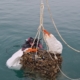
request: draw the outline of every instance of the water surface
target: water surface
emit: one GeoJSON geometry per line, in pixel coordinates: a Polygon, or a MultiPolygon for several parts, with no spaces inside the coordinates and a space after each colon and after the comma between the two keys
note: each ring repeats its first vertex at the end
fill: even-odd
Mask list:
{"type": "MultiPolygon", "coordinates": [[[[11,70],[6,67],[6,61],[13,53],[17,51],[20,47],[14,47],[12,46],[18,45],[22,45],[25,39],[29,37],[30,36],[35,36],[35,35],[37,31],[37,27],[38,29],[39,23],[40,1],[38,0],[33,0],[35,1],[29,0],[0,0],[0,65],[0,80],[24,80],[24,77],[22,77],[22,71],[17,71],[11,70]],[[6,54],[6,49],[8,49],[8,51],[6,54]]],[[[49,2],[52,12],[54,19],[58,29],[62,36],[66,41],[69,44],[73,47],[80,50],[80,15],[80,0],[49,0],[49,2]]],[[[75,52],[67,47],[61,40],[56,32],[54,27],[51,22],[46,6],[45,5],[44,16],[44,26],[48,31],[53,33],[56,37],[56,38],[62,42],[64,50],[63,48],[62,58],[63,57],[62,69],[65,74],[72,78],[79,78],[80,76],[80,53],[75,52]]],[[[60,73],[58,76],[57,80],[70,80],[66,78],[60,73]]],[[[31,78],[27,77],[27,80],[32,80],[31,78]]],[[[40,78],[37,78],[37,80],[40,80],[40,78]]]]}

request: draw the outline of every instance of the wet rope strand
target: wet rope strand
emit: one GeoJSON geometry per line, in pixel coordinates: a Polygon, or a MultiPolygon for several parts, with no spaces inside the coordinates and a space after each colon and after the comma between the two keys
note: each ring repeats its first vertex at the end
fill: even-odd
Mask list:
{"type": "Polygon", "coordinates": [[[59,30],[58,30],[53,18],[52,15],[48,2],[48,0],[46,0],[46,2],[49,14],[50,14],[50,17],[55,28],[59,36],[64,43],[71,49],[77,52],[80,52],[80,50],[78,50],[70,46],[63,38],[59,32],[59,30]]]}
{"type": "MultiPolygon", "coordinates": [[[[48,2],[48,0],[46,0],[46,2],[50,16],[50,17],[55,28],[58,34],[61,39],[68,47],[77,52],[80,52],[80,51],[72,47],[68,44],[67,43],[62,37],[58,30],[54,21],[52,15],[48,2]]],[[[58,65],[57,65],[61,73],[67,78],[71,80],[80,80],[80,78],[76,79],[71,78],[69,77],[65,74],[63,72],[58,65]]],[[[50,56],[52,60],[54,59],[50,56]]]]}

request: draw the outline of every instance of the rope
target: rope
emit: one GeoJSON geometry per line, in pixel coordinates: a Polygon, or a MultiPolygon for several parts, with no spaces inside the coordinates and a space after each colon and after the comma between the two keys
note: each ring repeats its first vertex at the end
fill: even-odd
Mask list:
{"type": "MultiPolygon", "coordinates": [[[[77,52],[80,52],[80,51],[72,47],[68,44],[67,43],[62,37],[58,30],[54,21],[52,17],[52,12],[51,14],[50,8],[48,2],[48,0],[46,0],[46,3],[48,8],[49,14],[50,12],[50,17],[55,28],[58,34],[61,39],[68,47],[77,52]]],[[[62,74],[62,75],[71,80],[80,80],[80,78],[76,79],[71,78],[69,77],[65,74],[63,72],[58,65],[57,66],[62,74]]],[[[49,54],[49,55],[51,58],[53,60],[52,56],[49,54]]]]}
{"type": "Polygon", "coordinates": [[[39,29],[38,30],[35,37],[33,42],[31,46],[31,48],[32,48],[36,39],[38,35],[39,29]]]}
{"type": "Polygon", "coordinates": [[[43,33],[43,37],[44,41],[46,44],[47,51],[49,51],[49,47],[45,39],[44,33],[42,32],[43,33]]]}
{"type": "Polygon", "coordinates": [[[41,1],[40,12],[40,25],[43,26],[43,15],[44,5],[41,1]]]}
{"type": "Polygon", "coordinates": [[[69,77],[63,73],[63,72],[58,65],[57,66],[62,74],[67,78],[71,80],[80,80],[80,78],[74,79],[69,77]]]}
{"type": "MultiPolygon", "coordinates": [[[[58,64],[57,66],[58,68],[63,75],[64,76],[69,79],[72,80],[80,80],[80,78],[76,79],[71,78],[64,74],[62,70],[60,68],[58,64]]],[[[49,54],[49,55],[51,59],[52,61],[53,59],[50,53],[49,54]]],[[[58,58],[57,57],[57,59],[58,59],[58,58]]]]}
{"type": "MultiPolygon", "coordinates": [[[[34,39],[33,43],[31,47],[32,48],[37,37],[38,41],[37,42],[36,49],[38,47],[39,39],[40,39],[40,35],[41,29],[45,28],[43,26],[43,15],[44,5],[42,0],[41,0],[40,11],[40,27],[39,25],[38,30],[34,39]]],[[[36,54],[37,56],[37,52],[36,50],[36,54]]]]}
{"type": "Polygon", "coordinates": [[[50,17],[55,28],[59,36],[64,43],[71,49],[76,52],[80,52],[80,50],[78,50],[70,46],[63,38],[59,32],[56,25],[52,16],[52,15],[48,2],[48,0],[46,0],[47,7],[50,15],[50,17]]]}
{"type": "MultiPolygon", "coordinates": [[[[41,28],[40,26],[38,33],[39,33],[38,36],[37,46],[35,47],[38,47],[39,40],[40,38],[39,39],[40,36],[41,28]]],[[[37,56],[37,52],[36,50],[36,54],[37,56]]]]}

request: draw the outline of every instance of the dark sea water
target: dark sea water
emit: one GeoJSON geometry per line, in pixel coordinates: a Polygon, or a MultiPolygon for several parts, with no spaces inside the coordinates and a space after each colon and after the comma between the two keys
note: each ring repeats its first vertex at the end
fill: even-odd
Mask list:
{"type": "MultiPolygon", "coordinates": [[[[30,36],[35,36],[37,29],[39,25],[40,5],[40,0],[0,0],[0,80],[24,80],[23,74],[22,71],[17,71],[11,70],[6,67],[6,62],[9,57],[20,48],[18,45],[22,45],[25,39],[29,37],[30,36]],[[7,49],[7,53],[6,51],[7,49]]],[[[68,44],[77,49],[80,50],[80,0],[49,0],[50,8],[51,6],[52,14],[53,16],[58,29],[62,36],[68,44]]],[[[56,31],[49,17],[49,15],[45,4],[44,17],[44,26],[47,30],[55,35],[57,39],[61,41],[63,45],[63,49],[62,58],[63,56],[62,70],[66,75],[72,78],[79,78],[80,76],[80,53],[78,53],[68,48],[61,40],[56,32],[56,31]]],[[[70,80],[66,78],[65,78],[60,72],[56,80],[70,80]]],[[[27,76],[26,80],[33,80],[32,78],[28,77],[27,76]]],[[[42,80],[39,78],[35,79],[38,80],[42,80]]]]}

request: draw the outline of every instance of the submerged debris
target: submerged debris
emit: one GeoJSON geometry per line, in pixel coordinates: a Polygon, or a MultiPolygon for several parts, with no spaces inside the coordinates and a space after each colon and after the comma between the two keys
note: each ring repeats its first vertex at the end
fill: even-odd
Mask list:
{"type": "Polygon", "coordinates": [[[54,58],[54,54],[51,53],[44,50],[40,50],[37,52],[38,58],[35,58],[35,53],[24,53],[21,58],[21,63],[23,66],[23,68],[27,74],[27,70],[30,70],[31,73],[34,73],[35,72],[39,74],[43,77],[45,77],[51,80],[55,80],[56,77],[58,72],[59,72],[58,66],[61,67],[62,59],[61,55],[59,54],[56,55],[58,59],[57,60],[54,58]],[[53,60],[51,59],[52,56],[53,60]],[[51,57],[50,56],[51,54],[51,57]]]}

